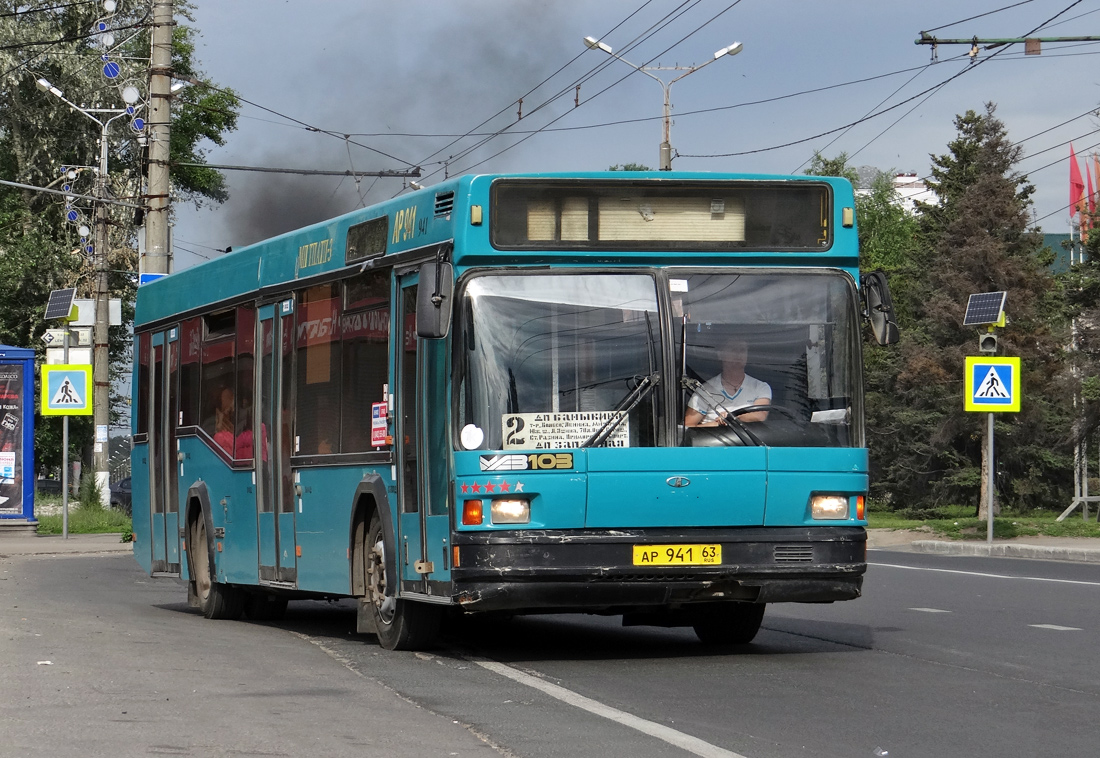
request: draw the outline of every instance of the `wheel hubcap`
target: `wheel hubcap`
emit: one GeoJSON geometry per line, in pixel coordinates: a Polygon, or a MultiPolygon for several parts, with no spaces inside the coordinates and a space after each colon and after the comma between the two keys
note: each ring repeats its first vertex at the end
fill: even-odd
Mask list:
{"type": "Polygon", "coordinates": [[[385,559],[385,546],[382,540],[378,539],[371,548],[368,555],[367,582],[370,601],[374,606],[380,620],[387,625],[393,621],[395,602],[394,598],[387,596],[388,585],[387,581],[385,559]]]}

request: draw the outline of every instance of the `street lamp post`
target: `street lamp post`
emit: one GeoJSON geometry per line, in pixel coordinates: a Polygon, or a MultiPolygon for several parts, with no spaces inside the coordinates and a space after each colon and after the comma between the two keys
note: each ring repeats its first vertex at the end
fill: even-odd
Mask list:
{"type": "Polygon", "coordinates": [[[663,138],[660,148],[660,170],[671,170],[672,150],[670,141],[671,107],[670,92],[672,84],[699,70],[725,56],[737,55],[743,48],[742,42],[736,42],[714,53],[711,59],[702,64],[689,66],[639,66],[614,53],[610,46],[594,37],[588,36],[583,39],[588,49],[599,49],[620,61],[658,82],[662,87],[664,99],[663,138]],[[666,81],[651,73],[651,71],[682,71],[685,72],[666,81]]]}
{"type": "Polygon", "coordinates": [[[109,427],[109,360],[108,351],[109,295],[107,265],[107,229],[108,223],[106,203],[108,169],[107,134],[110,124],[117,119],[130,113],[132,109],[84,108],[66,99],[61,91],[44,78],[38,78],[35,83],[38,89],[53,95],[100,126],[98,174],[96,188],[95,234],[93,256],[93,269],[95,274],[93,348],[93,416],[96,433],[93,459],[97,486],[103,503],[110,503],[109,440],[102,440],[103,434],[109,427]],[[92,114],[111,115],[105,120],[92,114]]]}

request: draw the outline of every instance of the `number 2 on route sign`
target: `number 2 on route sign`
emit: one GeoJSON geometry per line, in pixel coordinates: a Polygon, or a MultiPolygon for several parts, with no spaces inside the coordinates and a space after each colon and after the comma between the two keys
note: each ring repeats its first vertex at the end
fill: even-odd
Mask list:
{"type": "Polygon", "coordinates": [[[966,411],[985,412],[1019,412],[1021,403],[1021,361],[1019,357],[1004,358],[968,356],[965,362],[965,383],[964,406],[966,411]]]}

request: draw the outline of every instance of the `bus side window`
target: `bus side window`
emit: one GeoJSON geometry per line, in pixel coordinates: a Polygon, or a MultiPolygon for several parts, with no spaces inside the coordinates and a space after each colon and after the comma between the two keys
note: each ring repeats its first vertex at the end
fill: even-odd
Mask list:
{"type": "Polygon", "coordinates": [[[235,379],[236,349],[236,314],[235,309],[204,317],[204,330],[202,352],[202,366],[200,380],[200,394],[203,399],[202,428],[228,454],[232,453],[234,429],[233,413],[236,403],[235,379]]]}
{"type": "Polygon", "coordinates": [[[373,403],[384,401],[383,388],[388,379],[389,305],[390,276],[387,270],[366,273],[347,281],[345,285],[344,312],[341,318],[341,348],[344,391],[341,398],[340,416],[342,420],[341,452],[370,452],[371,412],[373,403]]]}
{"type": "Polygon", "coordinates": [[[297,313],[297,349],[296,408],[295,428],[298,441],[297,453],[301,455],[325,455],[339,452],[341,421],[339,412],[341,391],[340,358],[341,351],[340,332],[341,306],[339,284],[323,284],[306,289],[299,294],[297,313]]]}
{"type": "Polygon", "coordinates": [[[201,319],[195,318],[181,323],[180,375],[179,408],[180,417],[179,426],[198,426],[201,422],[200,365],[202,336],[201,319]]]}
{"type": "Polygon", "coordinates": [[[136,421],[136,434],[149,434],[149,396],[151,333],[142,333],[135,336],[138,371],[137,387],[138,391],[136,421]]]}

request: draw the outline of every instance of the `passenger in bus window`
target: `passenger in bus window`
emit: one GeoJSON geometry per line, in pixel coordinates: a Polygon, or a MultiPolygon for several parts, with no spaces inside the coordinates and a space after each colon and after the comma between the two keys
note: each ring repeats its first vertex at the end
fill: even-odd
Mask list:
{"type": "Polygon", "coordinates": [[[235,429],[234,398],[234,389],[228,386],[223,388],[217,396],[217,404],[214,410],[213,416],[209,417],[204,425],[207,431],[211,433],[216,444],[228,453],[232,454],[235,429]]]}
{"type": "MultiPolygon", "coordinates": [[[[718,375],[701,385],[689,400],[684,422],[685,427],[706,426],[716,426],[720,424],[719,417],[724,418],[733,411],[750,406],[771,404],[772,390],[769,384],[746,374],[745,369],[748,356],[748,344],[744,339],[733,337],[722,343],[718,350],[718,357],[722,364],[722,370],[718,375]]],[[[742,422],[755,422],[767,420],[768,411],[755,411],[732,416],[742,422]]]]}

